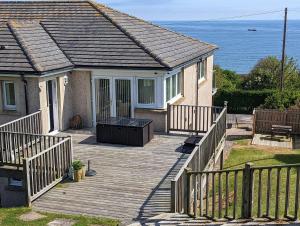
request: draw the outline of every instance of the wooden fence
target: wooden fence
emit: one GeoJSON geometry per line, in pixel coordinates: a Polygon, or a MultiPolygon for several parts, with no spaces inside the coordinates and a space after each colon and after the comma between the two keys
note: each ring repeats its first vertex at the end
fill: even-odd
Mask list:
{"type": "Polygon", "coordinates": [[[253,131],[255,133],[262,133],[260,134],[268,133],[266,134],[271,133],[271,129],[272,125],[283,125],[292,126],[292,133],[295,134],[300,134],[300,110],[287,110],[283,111],[270,109],[256,109],[254,110],[253,131]]]}
{"type": "Polygon", "coordinates": [[[37,111],[37,112],[31,114],[20,118],[2,125],[0,127],[0,131],[6,131],[22,133],[35,134],[40,134],[42,133],[41,116],[41,111],[37,111]]]}
{"type": "Polygon", "coordinates": [[[187,193],[188,189],[187,180],[187,175],[186,168],[190,168],[195,171],[200,171],[205,169],[211,163],[215,164],[219,157],[222,156],[222,151],[226,133],[226,116],[227,108],[225,107],[220,113],[218,117],[214,122],[212,126],[208,130],[208,131],[195,148],[192,152],[189,157],[176,176],[171,182],[171,208],[172,212],[184,213],[188,213],[188,198],[187,193]]]}
{"type": "Polygon", "coordinates": [[[194,132],[204,133],[207,132],[213,123],[218,117],[222,111],[224,107],[212,107],[202,106],[180,105],[173,105],[167,104],[167,132],[173,131],[194,132]]]}
{"type": "Polygon", "coordinates": [[[231,220],[241,218],[246,219],[263,217],[276,220],[284,218],[291,220],[297,220],[299,215],[300,164],[283,165],[259,167],[253,167],[252,164],[246,164],[244,169],[240,169],[196,172],[190,169],[187,170],[187,195],[188,199],[187,204],[188,214],[194,217],[206,217],[210,219],[222,219],[226,218],[231,220]]]}
{"type": "Polygon", "coordinates": [[[0,164],[5,165],[11,166],[15,166],[19,167],[23,165],[23,159],[32,157],[32,156],[36,155],[50,147],[65,139],[67,137],[62,137],[46,135],[32,134],[24,133],[8,132],[0,131],[0,164]]]}
{"type": "Polygon", "coordinates": [[[28,204],[29,204],[44,193],[63,180],[72,164],[72,156],[71,137],[66,137],[61,140],[55,144],[47,148],[43,151],[29,158],[23,160],[25,180],[25,184],[28,196],[28,204]]]}

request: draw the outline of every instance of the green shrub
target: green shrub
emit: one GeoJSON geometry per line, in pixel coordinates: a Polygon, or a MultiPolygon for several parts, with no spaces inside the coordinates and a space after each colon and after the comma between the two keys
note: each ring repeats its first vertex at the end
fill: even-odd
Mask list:
{"type": "Polygon", "coordinates": [[[74,170],[78,170],[83,169],[81,168],[85,165],[79,160],[75,160],[74,162],[73,160],[72,166],[74,170]]]}
{"type": "Polygon", "coordinates": [[[266,98],[265,103],[261,106],[262,108],[275,109],[279,109],[283,110],[289,108],[297,108],[298,104],[299,106],[300,96],[300,91],[296,91],[286,90],[283,92],[277,91],[273,93],[273,94],[266,98]]]}
{"type": "Polygon", "coordinates": [[[250,114],[253,112],[254,108],[256,108],[260,106],[265,103],[266,98],[272,95],[272,94],[277,91],[271,90],[264,90],[260,91],[256,90],[225,90],[221,89],[215,94],[214,99],[214,105],[217,106],[223,106],[224,102],[224,101],[228,101],[228,113],[237,114],[250,114]]]}

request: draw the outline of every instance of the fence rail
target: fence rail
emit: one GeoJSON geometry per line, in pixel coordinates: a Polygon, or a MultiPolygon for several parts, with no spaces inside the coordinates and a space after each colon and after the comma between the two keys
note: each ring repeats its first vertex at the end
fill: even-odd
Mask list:
{"type": "Polygon", "coordinates": [[[292,126],[292,133],[295,134],[300,134],[300,110],[287,110],[283,111],[270,109],[255,109],[254,112],[254,125],[253,127],[254,133],[271,133],[272,124],[273,125],[283,125],[292,126]]]}
{"type": "Polygon", "coordinates": [[[37,111],[37,112],[31,114],[20,118],[2,125],[0,127],[0,131],[6,131],[22,133],[36,134],[40,134],[42,133],[41,116],[41,111],[37,111]]]}
{"type": "Polygon", "coordinates": [[[215,163],[219,157],[222,157],[222,146],[224,143],[226,132],[226,116],[227,108],[225,107],[220,113],[216,119],[214,123],[192,152],[189,157],[176,176],[171,182],[171,208],[172,212],[180,212],[188,213],[188,203],[189,203],[187,194],[188,188],[187,177],[187,173],[186,168],[189,168],[195,171],[200,171],[204,170],[211,161],[215,163]]]}
{"type": "Polygon", "coordinates": [[[206,217],[212,219],[219,219],[226,218],[230,220],[240,218],[248,219],[251,218],[261,218],[263,217],[276,220],[283,218],[291,220],[297,220],[299,215],[300,164],[272,166],[258,167],[253,167],[252,164],[246,164],[244,169],[240,169],[211,171],[204,171],[200,172],[189,170],[187,172],[187,178],[188,214],[194,217],[206,217]]]}
{"type": "Polygon", "coordinates": [[[9,132],[5,131],[0,131],[0,164],[4,165],[21,167],[23,164],[23,159],[32,157],[40,153],[50,147],[65,139],[66,137],[53,136],[47,135],[32,134],[24,133],[9,132]]]}
{"type": "Polygon", "coordinates": [[[51,188],[61,181],[67,173],[68,169],[71,167],[72,161],[72,156],[71,137],[67,137],[55,144],[50,146],[45,150],[29,158],[23,160],[24,167],[24,171],[26,176],[26,185],[28,197],[28,203],[30,203],[51,188]]]}
{"type": "Polygon", "coordinates": [[[204,133],[207,132],[213,123],[218,117],[222,111],[224,107],[214,107],[202,106],[180,105],[172,105],[168,104],[167,109],[167,132],[172,131],[195,132],[200,132],[204,133]]]}

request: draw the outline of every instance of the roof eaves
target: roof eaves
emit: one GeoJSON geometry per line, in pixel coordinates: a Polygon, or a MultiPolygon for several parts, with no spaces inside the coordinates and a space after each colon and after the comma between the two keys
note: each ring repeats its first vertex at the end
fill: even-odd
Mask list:
{"type": "Polygon", "coordinates": [[[134,37],[125,29],[122,27],[108,15],[100,9],[99,9],[97,5],[99,3],[92,1],[94,0],[87,0],[92,7],[100,13],[116,27],[128,37],[133,41],[140,47],[150,56],[161,65],[167,69],[171,69],[171,67],[160,58],[154,54],[148,49],[139,41],[134,37]]]}

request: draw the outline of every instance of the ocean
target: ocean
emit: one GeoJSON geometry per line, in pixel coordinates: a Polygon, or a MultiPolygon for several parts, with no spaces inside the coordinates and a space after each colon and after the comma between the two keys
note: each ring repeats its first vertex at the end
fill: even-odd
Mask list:
{"type": "MultiPolygon", "coordinates": [[[[215,55],[215,63],[225,69],[229,69],[241,74],[247,74],[260,59],[270,55],[274,55],[281,59],[283,31],[283,21],[238,21],[233,21],[156,21],[155,23],[167,28],[190,36],[203,41],[215,44],[220,48],[215,55]],[[256,31],[248,31],[248,29],[256,29],[256,31]]],[[[286,54],[290,57],[297,59],[300,65],[300,20],[292,20],[288,21],[287,34],[286,54]]]]}

